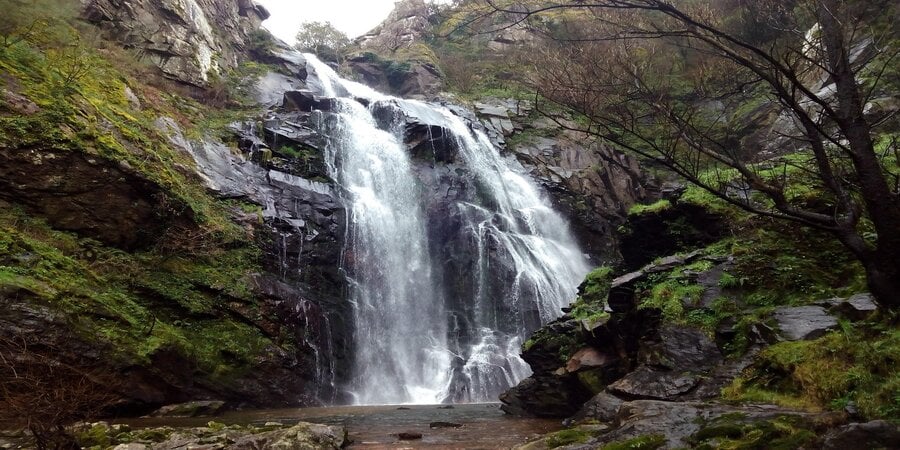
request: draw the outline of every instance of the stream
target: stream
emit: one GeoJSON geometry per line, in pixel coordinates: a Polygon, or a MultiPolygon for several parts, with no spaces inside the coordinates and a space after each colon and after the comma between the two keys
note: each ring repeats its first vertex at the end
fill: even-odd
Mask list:
{"type": "Polygon", "coordinates": [[[142,418],[116,421],[134,427],[191,427],[204,426],[211,420],[227,424],[262,425],[267,422],[294,423],[301,421],[346,427],[351,441],[349,449],[395,449],[418,448],[443,449],[506,449],[521,445],[539,435],[562,429],[559,420],[513,417],[501,412],[499,403],[480,403],[482,404],[424,405],[348,406],[236,411],[228,412],[220,416],[195,418],[142,418]],[[399,440],[397,434],[405,432],[421,433],[423,437],[417,440],[399,440]],[[458,427],[429,427],[433,422],[444,422],[462,425],[458,427]]]}

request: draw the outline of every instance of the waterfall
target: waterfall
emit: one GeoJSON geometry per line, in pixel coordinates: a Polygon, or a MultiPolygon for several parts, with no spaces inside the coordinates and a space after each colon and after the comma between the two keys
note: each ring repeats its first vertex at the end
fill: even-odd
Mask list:
{"type": "Polygon", "coordinates": [[[495,401],[500,393],[530,374],[529,366],[518,356],[526,335],[561,314],[561,309],[574,298],[576,288],[590,267],[571,235],[567,224],[515,161],[503,157],[485,135],[444,106],[389,97],[360,84],[342,78],[312,55],[306,55],[311,80],[323,96],[336,98],[330,111],[317,113],[320,132],[327,137],[326,160],[330,177],[336,182],[349,215],[342,267],[347,277],[354,314],[352,373],[347,388],[357,404],[425,403],[495,401]],[[447,134],[457,152],[459,195],[438,197],[446,216],[435,217],[434,196],[425,191],[429,182],[422,173],[430,168],[412,159],[404,141],[404,116],[415,115],[447,134]],[[373,113],[378,109],[392,111],[393,121],[373,113]],[[446,248],[452,249],[453,256],[442,254],[446,248]],[[433,232],[446,226],[446,234],[433,232]]]}

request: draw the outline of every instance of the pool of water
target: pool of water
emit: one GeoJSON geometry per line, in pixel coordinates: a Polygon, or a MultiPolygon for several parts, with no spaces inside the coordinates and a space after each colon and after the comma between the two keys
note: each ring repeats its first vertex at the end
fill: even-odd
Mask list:
{"type": "MultiPolygon", "coordinates": [[[[301,421],[343,426],[347,428],[351,441],[350,449],[411,449],[422,448],[445,449],[508,449],[522,444],[540,435],[560,429],[562,424],[557,420],[511,417],[502,412],[498,403],[487,404],[433,405],[341,406],[292,409],[235,411],[215,417],[215,421],[230,424],[262,424],[273,421],[289,424],[301,421]],[[420,433],[423,438],[416,440],[399,440],[398,433],[420,433]],[[460,423],[461,427],[448,427],[430,428],[433,422],[460,423]]],[[[138,427],[175,426],[204,426],[211,418],[184,419],[162,418],[133,419],[121,422],[138,427]]]]}

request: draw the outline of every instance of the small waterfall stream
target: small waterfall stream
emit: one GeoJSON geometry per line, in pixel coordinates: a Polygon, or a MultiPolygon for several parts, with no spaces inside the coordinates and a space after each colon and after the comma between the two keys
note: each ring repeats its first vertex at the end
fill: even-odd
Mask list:
{"type": "Polygon", "coordinates": [[[560,309],[574,298],[576,288],[590,267],[571,235],[566,221],[549,206],[536,186],[514,161],[504,158],[483,133],[443,106],[394,98],[342,78],[312,55],[306,55],[309,72],[316,77],[322,96],[336,98],[330,112],[318,112],[320,132],[327,137],[326,160],[330,177],[338,184],[349,217],[342,266],[348,280],[355,324],[352,376],[347,387],[357,404],[378,404],[495,401],[499,394],[531,373],[519,354],[522,342],[532,330],[562,314],[560,309]],[[429,207],[427,187],[404,142],[403,120],[376,120],[375,109],[392,110],[396,119],[413,113],[448,133],[458,153],[457,162],[462,195],[447,200],[451,217],[435,217],[429,207]],[[444,223],[453,223],[447,236],[435,235],[431,228],[444,223]],[[452,247],[459,256],[450,263],[437,249],[452,247]]]}

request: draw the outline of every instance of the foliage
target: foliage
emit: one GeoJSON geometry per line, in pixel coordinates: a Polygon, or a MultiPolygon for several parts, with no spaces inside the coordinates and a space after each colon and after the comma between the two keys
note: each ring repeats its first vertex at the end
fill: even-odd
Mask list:
{"type": "Polygon", "coordinates": [[[32,336],[23,336],[21,341],[0,337],[0,425],[29,429],[35,447],[41,450],[79,448],[64,427],[77,421],[96,418],[117,402],[119,398],[115,391],[118,384],[113,376],[100,369],[89,369],[77,368],[57,359],[56,350],[43,343],[31,343],[32,336]]]}
{"type": "Polygon", "coordinates": [[[569,315],[574,318],[594,322],[609,315],[604,310],[612,279],[613,269],[608,266],[600,266],[589,273],[579,288],[579,295],[570,307],[569,315]]]}
{"type": "Polygon", "coordinates": [[[856,324],[843,324],[842,328],[816,340],[778,343],[761,351],[752,367],[723,392],[725,398],[733,400],[774,402],[790,406],[809,405],[821,408],[844,409],[851,401],[866,418],[900,420],[900,332],[894,327],[864,322],[856,324]]]}
{"type": "Polygon", "coordinates": [[[349,38],[342,32],[338,30],[329,22],[321,22],[314,21],[302,23],[296,37],[296,43],[295,47],[299,50],[314,53],[324,60],[339,61],[343,52],[350,43],[349,38]]]}
{"type": "MultiPolygon", "coordinates": [[[[30,42],[22,41],[0,50],[0,68],[6,75],[0,83],[14,89],[40,108],[35,114],[0,114],[0,146],[13,150],[50,148],[77,151],[126,165],[165,189],[171,200],[171,208],[183,210],[215,238],[226,241],[243,238],[244,231],[231,222],[226,209],[207,194],[204,186],[183,168],[193,165],[192,157],[175,149],[154,123],[159,115],[179,112],[165,101],[158,101],[143,110],[133,109],[125,93],[129,87],[140,85],[122,74],[86,42],[75,40],[62,47],[39,48],[30,42]]],[[[0,102],[0,111],[6,111],[10,107],[0,102]]],[[[77,31],[63,24],[71,34],[77,31]]]]}
{"type": "Polygon", "coordinates": [[[667,209],[671,207],[671,202],[665,199],[661,199],[651,204],[634,204],[628,211],[628,215],[654,214],[667,209]]]}
{"type": "Polygon", "coordinates": [[[254,355],[267,344],[267,339],[255,328],[232,320],[223,308],[225,301],[252,303],[246,275],[257,270],[258,250],[249,246],[230,249],[214,249],[203,255],[172,256],[155,252],[129,254],[74,235],[53,230],[42,221],[30,217],[14,208],[7,208],[0,217],[0,290],[13,289],[45,302],[62,311],[79,317],[84,340],[100,340],[109,344],[118,358],[146,364],[155,352],[164,349],[174,350],[197,363],[199,370],[211,378],[225,381],[249,367],[254,355]]]}
{"type": "Polygon", "coordinates": [[[21,42],[30,42],[38,46],[59,45],[72,36],[68,29],[61,25],[73,21],[77,14],[75,3],[64,0],[0,0],[0,10],[4,11],[0,19],[0,48],[7,48],[21,42]]]}
{"type": "Polygon", "coordinates": [[[879,136],[897,127],[890,110],[866,115],[863,106],[878,95],[893,95],[897,86],[890,81],[894,59],[900,52],[900,38],[888,18],[874,11],[896,11],[896,5],[885,1],[863,4],[833,0],[804,0],[787,9],[777,5],[699,1],[679,4],[658,0],[635,0],[551,5],[544,3],[478,2],[487,6],[468,20],[469,26],[524,23],[550,36],[536,45],[530,58],[530,85],[548,102],[583,113],[589,121],[572,126],[664,166],[723,201],[758,215],[792,222],[829,233],[866,267],[868,288],[886,305],[895,305],[900,273],[895,261],[900,257],[900,206],[896,167],[890,162],[897,151],[875,152],[879,136]],[[778,117],[790,117],[794,129],[778,131],[779,142],[761,153],[757,147],[767,146],[755,132],[778,117]],[[852,60],[850,55],[868,42],[880,43],[869,48],[871,55],[852,60]],[[824,75],[834,82],[834,89],[824,90],[819,87],[824,75]],[[806,35],[786,30],[807,30],[817,27],[806,35]]]}
{"type": "Polygon", "coordinates": [[[800,418],[795,416],[781,416],[766,420],[745,421],[741,418],[724,415],[704,425],[705,426],[691,437],[693,448],[702,449],[716,449],[767,450],[771,449],[788,450],[804,448],[816,442],[817,436],[816,432],[800,418]]]}
{"type": "Polygon", "coordinates": [[[591,432],[581,428],[576,427],[576,428],[562,430],[548,435],[545,439],[546,446],[551,449],[573,444],[583,443],[589,440],[592,436],[591,432]]]}
{"type": "MultiPolygon", "coordinates": [[[[16,291],[20,298],[48,305],[64,317],[79,318],[72,328],[80,339],[109,344],[111,360],[126,364],[147,364],[158,351],[174,352],[196,367],[197,383],[227,383],[248,370],[264,348],[273,344],[265,334],[247,321],[233,319],[235,304],[247,315],[258,309],[250,292],[249,275],[259,271],[259,251],[253,240],[252,232],[232,221],[233,209],[242,205],[214,199],[190,168],[195,163],[189,155],[172,146],[167,136],[157,128],[156,121],[161,116],[172,117],[189,132],[234,113],[213,109],[140,80],[140,67],[127,52],[93,44],[89,31],[79,31],[64,21],[55,21],[52,26],[60,33],[74,37],[64,43],[46,41],[30,36],[0,47],[0,87],[32,101],[38,110],[31,114],[21,114],[6,99],[0,100],[0,146],[6,151],[67,151],[84,153],[102,164],[116,164],[160,187],[165,206],[186,220],[170,228],[142,253],[127,253],[56,229],[5,202],[0,210],[0,292],[16,291]],[[128,90],[141,100],[137,109],[129,99],[128,90]]],[[[237,69],[242,81],[259,72],[262,67],[250,65],[237,69]]],[[[244,84],[234,84],[239,95],[244,84]]]]}
{"type": "Polygon", "coordinates": [[[623,441],[610,443],[599,448],[602,450],[653,450],[661,448],[665,446],[667,441],[663,435],[645,435],[623,441]]]}

